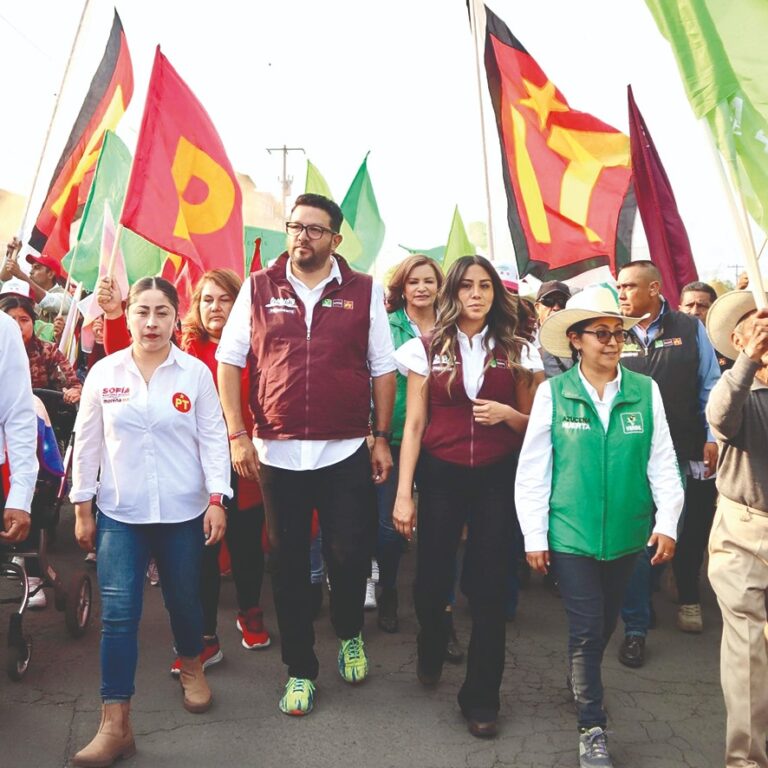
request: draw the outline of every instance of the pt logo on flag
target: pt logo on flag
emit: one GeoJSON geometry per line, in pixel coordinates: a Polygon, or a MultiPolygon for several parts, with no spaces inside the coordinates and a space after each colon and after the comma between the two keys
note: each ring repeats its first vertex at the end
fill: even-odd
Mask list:
{"type": "Polygon", "coordinates": [[[621,416],[622,427],[625,434],[639,434],[644,432],[644,428],[642,414],[638,413],[623,413],[621,416]]]}
{"type": "Polygon", "coordinates": [[[228,172],[205,152],[181,135],[177,145],[171,171],[174,182],[179,197],[179,209],[173,233],[174,236],[190,240],[190,234],[208,234],[222,229],[228,222],[233,210],[236,195],[234,184],[228,172]]]}
{"type": "Polygon", "coordinates": [[[177,392],[172,397],[172,403],[175,409],[182,413],[188,413],[191,409],[191,402],[188,396],[183,393],[177,392]]]}

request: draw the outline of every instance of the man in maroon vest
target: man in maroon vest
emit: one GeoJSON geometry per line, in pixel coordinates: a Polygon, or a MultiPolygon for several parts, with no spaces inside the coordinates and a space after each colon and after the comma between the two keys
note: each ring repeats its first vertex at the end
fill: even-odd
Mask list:
{"type": "Polygon", "coordinates": [[[243,284],[217,350],[219,390],[230,435],[232,463],[239,476],[260,479],[271,543],[278,558],[273,587],[284,663],[288,666],[289,679],[279,707],[286,714],[303,715],[312,710],[319,664],[314,652],[309,552],[312,510],[318,510],[331,589],[331,620],[341,643],[338,659],[339,673],[349,683],[361,682],[368,674],[368,663],[361,634],[365,590],[377,520],[374,485],[385,481],[392,466],[388,435],[395,393],[393,350],[382,290],[369,276],[353,271],[334,250],[341,242],[342,213],[337,204],[318,194],[299,195],[286,225],[288,249],[272,266],[255,274],[243,284]],[[249,402],[255,421],[253,441],[244,426],[241,403],[241,369],[248,365],[250,376],[249,402]],[[373,449],[368,450],[371,396],[373,401],[373,449]]]}

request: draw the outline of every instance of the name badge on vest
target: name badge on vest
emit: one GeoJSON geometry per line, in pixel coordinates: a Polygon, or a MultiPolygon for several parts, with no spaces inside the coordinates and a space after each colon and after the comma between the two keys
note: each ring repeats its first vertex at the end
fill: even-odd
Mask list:
{"type": "Polygon", "coordinates": [[[509,363],[506,360],[494,358],[490,360],[489,365],[490,368],[509,369],[510,367],[509,363]]]}
{"type": "Polygon", "coordinates": [[[622,427],[625,434],[642,434],[644,431],[644,427],[642,415],[640,412],[622,413],[621,418],[622,427]]]}
{"type": "Polygon", "coordinates": [[[267,310],[268,314],[283,313],[295,314],[297,311],[296,299],[292,297],[272,297],[265,307],[267,310]]]}
{"type": "Polygon", "coordinates": [[[587,431],[592,429],[588,418],[582,417],[574,417],[564,416],[562,420],[562,428],[569,431],[587,431]]]}
{"type": "Polygon", "coordinates": [[[435,354],[433,358],[431,368],[434,372],[440,372],[452,370],[455,367],[449,355],[439,355],[435,354]]]}

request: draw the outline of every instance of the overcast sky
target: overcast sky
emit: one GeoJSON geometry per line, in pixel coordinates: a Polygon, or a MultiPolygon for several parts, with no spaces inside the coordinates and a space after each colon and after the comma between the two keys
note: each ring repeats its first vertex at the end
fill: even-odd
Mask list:
{"type": "MultiPolygon", "coordinates": [[[[402,255],[399,243],[422,249],[445,243],[455,204],[466,222],[486,219],[480,124],[472,44],[464,0],[280,0],[197,2],[190,0],[134,0],[118,3],[134,65],[135,97],[117,132],[134,147],[156,43],[206,107],[218,129],[235,168],[252,176],[258,188],[280,195],[281,159],[265,149],[285,144],[302,148],[325,176],[340,202],[366,152],[370,149],[369,167],[387,232],[383,255],[388,261],[402,255]]],[[[702,277],[733,276],[731,265],[743,262],[704,129],[692,116],[669,46],[659,33],[643,0],[496,0],[488,5],[503,19],[575,109],[590,112],[623,131],[628,131],[626,85],[630,82],[674,188],[702,277]]],[[[0,162],[0,187],[28,195],[83,3],[79,0],[1,0],[0,35],[4,56],[0,101],[4,108],[0,162]]],[[[43,168],[37,195],[43,193],[104,48],[111,23],[113,5],[105,0],[91,1],[43,168]]],[[[498,260],[512,260],[505,227],[506,205],[500,182],[498,139],[491,123],[488,134],[498,260]]],[[[305,157],[293,152],[288,163],[296,194],[304,189],[305,157]]]]}

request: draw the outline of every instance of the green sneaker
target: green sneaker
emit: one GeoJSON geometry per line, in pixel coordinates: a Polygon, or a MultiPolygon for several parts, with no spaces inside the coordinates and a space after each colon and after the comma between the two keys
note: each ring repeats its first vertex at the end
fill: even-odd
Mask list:
{"type": "Polygon", "coordinates": [[[280,710],[285,714],[293,716],[302,716],[310,713],[313,708],[316,690],[314,682],[309,679],[290,677],[286,685],[284,694],[279,703],[280,710]]]}
{"type": "Polygon", "coordinates": [[[361,682],[367,677],[369,668],[368,661],[364,647],[364,643],[361,634],[356,635],[358,636],[346,640],[342,640],[338,656],[338,666],[341,677],[346,681],[353,684],[361,682]]]}

